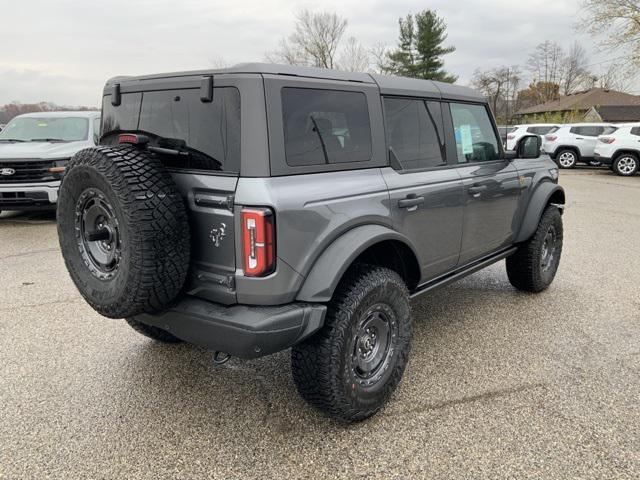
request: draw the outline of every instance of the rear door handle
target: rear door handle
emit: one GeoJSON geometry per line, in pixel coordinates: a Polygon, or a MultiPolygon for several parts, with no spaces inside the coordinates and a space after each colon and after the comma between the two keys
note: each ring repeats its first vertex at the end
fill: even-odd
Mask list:
{"type": "Polygon", "coordinates": [[[410,194],[405,198],[398,201],[398,206],[401,208],[408,208],[417,207],[425,202],[425,198],[422,196],[418,196],[414,194],[410,194]]]}

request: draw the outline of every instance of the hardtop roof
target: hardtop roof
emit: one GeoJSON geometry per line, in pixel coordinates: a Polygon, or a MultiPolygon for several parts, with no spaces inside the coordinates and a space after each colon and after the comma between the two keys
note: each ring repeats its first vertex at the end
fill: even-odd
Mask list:
{"type": "Polygon", "coordinates": [[[105,86],[109,86],[118,83],[124,84],[156,79],[183,77],[206,76],[226,74],[253,74],[295,76],[328,80],[345,81],[372,84],[377,84],[382,94],[412,96],[412,95],[480,102],[486,102],[485,98],[478,92],[470,88],[452,84],[427,80],[388,75],[383,75],[299,66],[284,65],[265,63],[243,63],[228,68],[199,70],[136,76],[120,76],[109,79],[105,86]]]}

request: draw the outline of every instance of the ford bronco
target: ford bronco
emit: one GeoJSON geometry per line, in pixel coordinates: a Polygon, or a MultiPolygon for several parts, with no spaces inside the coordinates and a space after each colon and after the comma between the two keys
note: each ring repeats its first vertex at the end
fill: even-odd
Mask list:
{"type": "Polygon", "coordinates": [[[411,300],[505,258],[509,282],[519,290],[538,293],[549,286],[557,272],[562,248],[564,191],[557,183],[558,168],[549,158],[540,158],[540,136],[524,135],[513,152],[505,152],[485,98],[469,88],[423,80],[267,64],[242,64],[229,69],[113,78],[104,87],[100,146],[78,152],[69,163],[61,188],[58,209],[58,237],[69,274],[88,303],[102,316],[125,319],[136,331],[160,342],[190,342],[213,350],[218,363],[232,355],[249,359],[291,348],[293,378],[302,397],[331,416],[346,421],[358,421],[373,415],[384,405],[400,381],[409,357],[411,333],[411,300]]]}

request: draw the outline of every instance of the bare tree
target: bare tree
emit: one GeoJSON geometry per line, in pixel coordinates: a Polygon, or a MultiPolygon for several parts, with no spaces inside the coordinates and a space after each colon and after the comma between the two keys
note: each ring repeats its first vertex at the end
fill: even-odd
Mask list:
{"type": "Polygon", "coordinates": [[[626,67],[615,62],[611,62],[599,75],[593,75],[592,78],[594,85],[605,89],[621,91],[628,91],[633,77],[635,74],[635,69],[626,67]]]}
{"type": "MultiPolygon", "coordinates": [[[[532,83],[538,83],[542,85],[560,85],[562,78],[562,74],[564,58],[564,53],[559,43],[548,41],[538,44],[534,51],[530,54],[527,62],[527,66],[532,78],[532,83]]],[[[541,103],[546,101],[553,100],[556,94],[552,88],[543,88],[540,92],[542,98],[540,98],[541,103]]]]}
{"type": "Polygon", "coordinates": [[[581,4],[584,13],[579,28],[586,28],[594,37],[603,38],[601,34],[606,33],[604,39],[600,41],[600,45],[608,50],[624,49],[633,63],[640,67],[640,2],[636,0],[583,0],[581,4]]]}
{"type": "Polygon", "coordinates": [[[350,37],[347,41],[339,56],[337,65],[340,70],[355,72],[363,72],[369,70],[371,61],[369,53],[358,41],[355,37],[350,37]]]}
{"type": "Polygon", "coordinates": [[[588,69],[588,58],[585,49],[576,41],[570,49],[567,55],[564,57],[562,66],[560,92],[563,96],[574,92],[587,84],[590,77],[590,73],[588,69]]]}
{"type": "Polygon", "coordinates": [[[294,32],[287,38],[282,40],[278,49],[274,52],[267,54],[267,58],[271,61],[278,61],[290,64],[314,66],[324,68],[334,68],[336,64],[336,58],[339,45],[347,26],[347,20],[334,13],[324,12],[312,12],[308,10],[303,10],[296,14],[296,22],[294,32]]]}
{"type": "Polygon", "coordinates": [[[389,47],[383,42],[378,42],[372,46],[369,50],[370,55],[372,63],[371,69],[372,69],[374,73],[385,74],[391,73],[392,69],[389,64],[388,55],[390,51],[389,47]]]}
{"type": "Polygon", "coordinates": [[[484,71],[476,70],[471,81],[472,86],[484,94],[487,98],[495,115],[504,119],[509,119],[514,109],[514,102],[517,97],[518,87],[521,80],[519,66],[503,66],[484,71]]]}

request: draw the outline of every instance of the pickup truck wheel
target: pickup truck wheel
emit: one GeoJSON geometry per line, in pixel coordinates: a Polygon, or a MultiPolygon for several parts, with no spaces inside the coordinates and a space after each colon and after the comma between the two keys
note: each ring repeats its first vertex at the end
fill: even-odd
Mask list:
{"type": "Polygon", "coordinates": [[[324,326],[317,334],[292,348],[292,372],[298,391],[307,402],[333,417],[346,422],[361,421],[373,415],[386,403],[401,379],[409,356],[411,332],[411,312],[408,292],[404,283],[397,273],[388,269],[369,265],[360,265],[351,269],[341,281],[329,306],[324,326]]]}
{"type": "Polygon", "coordinates": [[[576,153],[572,150],[562,150],[558,153],[557,157],[557,162],[560,168],[568,169],[575,168],[577,161],[577,157],[576,153]]]}
{"type": "Polygon", "coordinates": [[[165,343],[180,343],[183,341],[166,330],[157,327],[148,325],[129,318],[125,320],[135,331],[147,337],[160,342],[165,343]]]}
{"type": "Polygon", "coordinates": [[[544,290],[550,285],[554,278],[558,268],[562,251],[563,231],[562,217],[557,207],[549,206],[544,212],[533,237],[521,245],[515,253],[506,259],[506,267],[509,280],[512,285],[519,290],[536,293],[544,290]]]}
{"type": "Polygon", "coordinates": [[[79,151],[70,161],[59,192],[58,211],[58,233],[62,254],[71,277],[81,294],[98,313],[111,318],[124,318],[162,310],[177,296],[185,282],[190,256],[190,236],[185,205],[171,177],[156,157],[133,147],[106,147],[100,146],[79,151]]]}
{"type": "Polygon", "coordinates": [[[639,165],[639,161],[638,157],[632,154],[626,153],[622,154],[615,159],[612,166],[614,171],[617,175],[624,176],[632,176],[636,174],[638,170],[639,165]]]}

